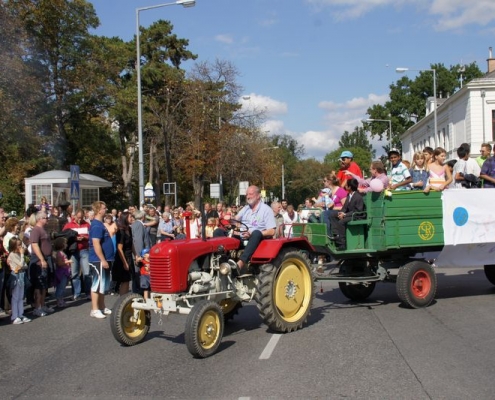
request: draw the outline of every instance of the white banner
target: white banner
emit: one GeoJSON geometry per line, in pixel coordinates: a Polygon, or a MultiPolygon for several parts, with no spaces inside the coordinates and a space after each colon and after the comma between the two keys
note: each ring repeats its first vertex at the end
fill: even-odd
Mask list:
{"type": "Polygon", "coordinates": [[[435,265],[454,267],[488,265],[495,264],[495,190],[489,189],[448,189],[442,193],[443,208],[444,247],[439,256],[435,261],[435,265]]]}

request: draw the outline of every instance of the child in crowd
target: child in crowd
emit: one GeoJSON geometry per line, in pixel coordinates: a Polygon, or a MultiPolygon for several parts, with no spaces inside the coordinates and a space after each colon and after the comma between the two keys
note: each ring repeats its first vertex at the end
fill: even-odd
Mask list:
{"type": "Polygon", "coordinates": [[[433,158],[434,152],[433,148],[427,146],[423,149],[423,153],[425,157],[425,166],[428,167],[430,163],[434,162],[433,158]]]}
{"type": "Polygon", "coordinates": [[[181,239],[186,239],[186,234],[184,232],[184,228],[182,226],[178,226],[176,229],[176,233],[175,238],[176,240],[181,239]]]}
{"type": "Polygon", "coordinates": [[[67,285],[68,280],[71,274],[71,267],[72,260],[68,259],[64,251],[66,250],[67,246],[67,239],[63,237],[58,237],[60,238],[55,239],[54,244],[55,255],[54,256],[56,266],[55,277],[56,292],[55,294],[57,301],[57,307],[66,307],[64,299],[64,295],[65,289],[67,285]]]}
{"type": "Polygon", "coordinates": [[[11,319],[13,324],[20,324],[30,322],[31,320],[23,315],[24,311],[23,301],[24,299],[25,283],[25,274],[27,267],[24,257],[22,245],[22,241],[16,237],[12,237],[9,242],[9,254],[7,260],[7,262],[11,270],[11,279],[15,282],[15,286],[12,288],[11,307],[12,312],[11,319]]]}
{"type": "Polygon", "coordinates": [[[213,236],[213,232],[216,228],[217,227],[216,220],[214,217],[211,217],[207,219],[207,224],[205,227],[205,232],[206,238],[212,238],[213,236]]]}
{"type": "MultiPolygon", "coordinates": [[[[453,171],[455,166],[457,162],[458,161],[454,159],[447,162],[446,163],[447,166],[450,171],[451,175],[454,176],[453,171]]],[[[447,188],[454,188],[454,183],[452,180],[451,184],[448,185],[447,188]]]]}
{"type": "Polygon", "coordinates": [[[423,192],[428,193],[432,189],[438,191],[442,191],[450,185],[452,181],[452,174],[449,167],[445,164],[446,154],[446,150],[438,146],[434,151],[433,158],[433,162],[429,166],[429,177],[427,185],[423,192]]]}
{"type": "Polygon", "coordinates": [[[412,190],[424,190],[428,179],[428,169],[426,163],[426,158],[423,152],[416,152],[413,157],[413,162],[411,170],[410,168],[410,173],[412,178],[412,182],[410,184],[412,190]]]}
{"type": "Polygon", "coordinates": [[[150,270],[149,249],[146,248],[141,251],[140,272],[140,286],[143,291],[144,299],[148,299],[150,291],[150,270]]]}
{"type": "Polygon", "coordinates": [[[412,180],[411,175],[408,168],[401,162],[401,156],[399,150],[393,147],[388,153],[388,157],[392,168],[389,172],[389,189],[394,190],[408,190],[410,189],[409,185],[412,180]]]}

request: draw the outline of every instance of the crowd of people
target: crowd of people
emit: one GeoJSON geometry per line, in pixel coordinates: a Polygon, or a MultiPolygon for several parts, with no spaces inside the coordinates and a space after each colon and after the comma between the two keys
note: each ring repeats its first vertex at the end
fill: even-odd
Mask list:
{"type": "Polygon", "coordinates": [[[50,205],[45,197],[37,205],[30,206],[21,220],[14,215],[7,215],[0,207],[0,315],[9,315],[13,324],[22,324],[32,321],[25,314],[24,307],[32,306],[32,316],[43,317],[55,311],[47,302],[48,295],[56,308],[67,307],[67,300],[91,300],[90,316],[100,320],[112,313],[105,305],[105,294],[123,295],[130,291],[148,296],[150,290],[149,267],[149,251],[157,242],[186,239],[186,215],[189,220],[188,231],[191,238],[208,238],[225,236],[231,220],[241,221],[244,228],[234,233],[245,248],[237,263],[238,273],[246,273],[250,258],[263,238],[291,237],[293,224],[309,222],[326,223],[330,239],[335,240],[337,250],[346,250],[345,226],[348,221],[366,217],[362,195],[369,192],[416,190],[429,191],[440,191],[452,188],[495,188],[495,154],[491,157],[492,147],[485,142],[481,147],[479,158],[470,158],[470,146],[464,142],[457,150],[458,159],[446,162],[446,150],[440,148],[432,149],[428,147],[414,154],[412,164],[401,158],[400,150],[392,149],[388,152],[388,172],[381,161],[372,161],[369,176],[365,179],[350,150],[342,152],[340,169],[323,177],[322,188],[317,196],[305,198],[304,204],[294,205],[285,200],[271,202],[271,207],[262,202],[260,189],[252,185],[246,191],[246,206],[228,205],[220,201],[215,204],[205,203],[202,210],[196,209],[194,203],[188,203],[185,208],[166,205],[162,208],[146,204],[139,208],[132,206],[120,211],[116,209],[108,210],[104,202],[96,201],[90,209],[72,209],[70,202],[63,202],[57,206],[50,205]],[[70,282],[70,294],[67,288],[70,282]]]}

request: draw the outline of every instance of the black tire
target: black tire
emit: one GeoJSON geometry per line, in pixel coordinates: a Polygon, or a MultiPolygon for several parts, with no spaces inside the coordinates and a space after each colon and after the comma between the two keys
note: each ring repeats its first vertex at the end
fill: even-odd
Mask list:
{"type": "Polygon", "coordinates": [[[399,268],[396,284],[397,293],[401,301],[406,305],[412,308],[421,308],[429,306],[435,298],[437,286],[437,278],[434,270],[432,266],[426,262],[417,260],[410,262],[399,268]]]}
{"type": "Polygon", "coordinates": [[[495,285],[495,265],[485,265],[484,268],[485,275],[489,282],[495,285]]]}
{"type": "MultiPolygon", "coordinates": [[[[360,283],[358,284],[348,284],[344,282],[339,282],[339,288],[344,296],[353,301],[362,301],[368,298],[373,292],[377,283],[373,281],[368,283],[365,285],[360,283]]],[[[365,276],[366,272],[367,262],[364,260],[346,260],[340,265],[339,272],[342,275],[346,277],[360,277],[365,276]]]]}
{"type": "Polygon", "coordinates": [[[233,319],[235,315],[237,315],[240,308],[242,308],[242,303],[241,301],[237,301],[230,298],[228,298],[219,302],[220,307],[221,307],[224,318],[225,323],[226,322],[233,319]]]}
{"type": "Polygon", "coordinates": [[[185,337],[185,342],[188,350],[195,358],[204,358],[213,355],[219,347],[223,336],[224,326],[224,317],[220,305],[215,302],[207,300],[203,300],[194,305],[186,320],[185,337]]]}
{"type": "Polygon", "coordinates": [[[272,264],[266,264],[261,266],[255,298],[260,315],[266,325],[271,329],[277,332],[290,332],[301,328],[310,314],[312,304],[315,293],[314,283],[309,261],[306,255],[296,249],[283,249],[272,264]]]}
{"type": "Polygon", "coordinates": [[[119,298],[114,305],[110,319],[112,332],[116,340],[122,344],[128,346],[132,346],[142,342],[150,329],[151,315],[150,311],[142,310],[135,310],[132,306],[134,299],[138,299],[142,302],[144,302],[144,298],[140,295],[136,293],[130,293],[119,297],[119,298]],[[135,317],[137,314],[137,320],[135,317]]]}
{"type": "Polygon", "coordinates": [[[368,298],[373,292],[377,283],[373,281],[374,282],[367,282],[367,285],[361,284],[348,284],[344,282],[339,282],[339,287],[344,296],[353,301],[362,301],[368,298]]]}

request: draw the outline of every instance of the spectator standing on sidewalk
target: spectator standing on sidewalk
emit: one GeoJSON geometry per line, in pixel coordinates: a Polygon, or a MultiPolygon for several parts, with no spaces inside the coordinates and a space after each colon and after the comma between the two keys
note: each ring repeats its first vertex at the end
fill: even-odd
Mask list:
{"type": "Polygon", "coordinates": [[[50,280],[53,276],[52,249],[51,241],[45,227],[47,220],[47,214],[40,210],[36,215],[36,224],[30,234],[30,240],[32,251],[29,268],[29,278],[34,289],[34,309],[33,314],[40,317],[46,316],[46,314],[54,311],[52,308],[45,305],[45,301],[46,293],[48,289],[50,280]]]}
{"type": "Polygon", "coordinates": [[[92,279],[90,272],[89,261],[89,234],[90,224],[84,220],[84,209],[78,209],[73,220],[67,223],[63,228],[63,230],[71,229],[77,232],[77,236],[76,240],[77,246],[70,254],[71,264],[71,275],[74,300],[76,300],[81,297],[90,296],[92,279]],[[83,288],[81,288],[81,270],[82,272],[82,278],[83,288]]]}
{"type": "Polygon", "coordinates": [[[107,208],[105,203],[101,201],[95,201],[92,206],[95,216],[91,224],[89,232],[89,261],[93,266],[93,280],[91,290],[92,309],[90,313],[91,317],[102,319],[111,314],[111,310],[105,307],[105,292],[109,290],[110,282],[110,273],[111,265],[115,258],[114,246],[108,231],[103,223],[103,219],[106,213],[107,208]]]}

